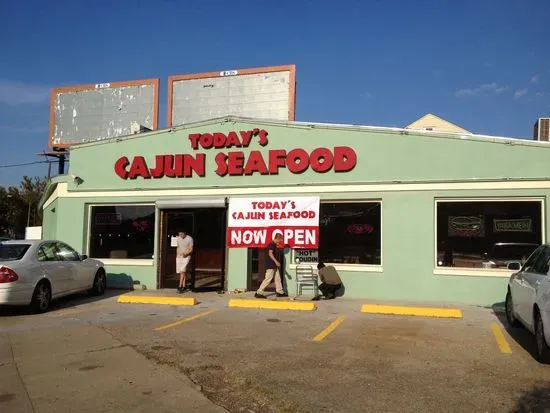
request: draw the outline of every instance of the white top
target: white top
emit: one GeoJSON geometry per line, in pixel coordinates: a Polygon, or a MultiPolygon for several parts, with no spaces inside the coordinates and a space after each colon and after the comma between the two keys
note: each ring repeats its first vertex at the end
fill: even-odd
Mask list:
{"type": "Polygon", "coordinates": [[[186,235],[185,239],[179,236],[177,238],[177,256],[183,256],[184,254],[188,254],[192,252],[193,246],[193,239],[190,235],[186,235]]]}

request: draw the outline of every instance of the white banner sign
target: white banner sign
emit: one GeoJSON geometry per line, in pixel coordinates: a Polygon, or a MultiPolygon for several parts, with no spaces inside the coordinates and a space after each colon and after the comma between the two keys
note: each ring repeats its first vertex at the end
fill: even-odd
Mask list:
{"type": "Polygon", "coordinates": [[[229,203],[228,234],[227,243],[229,247],[265,247],[272,240],[275,233],[282,233],[284,245],[293,248],[307,248],[314,249],[318,248],[319,230],[319,197],[281,198],[232,198],[229,203]]]}

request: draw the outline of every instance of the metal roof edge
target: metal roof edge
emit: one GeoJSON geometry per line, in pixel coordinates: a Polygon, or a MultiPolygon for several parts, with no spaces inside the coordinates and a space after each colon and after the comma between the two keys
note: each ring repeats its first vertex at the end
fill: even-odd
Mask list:
{"type": "Polygon", "coordinates": [[[546,146],[550,147],[550,142],[540,141],[536,141],[528,139],[459,132],[450,132],[418,130],[399,127],[391,127],[349,124],[343,124],[316,122],[265,119],[230,115],[210,119],[147,132],[134,135],[129,135],[81,143],[74,145],[70,150],[129,140],[147,138],[154,135],[177,132],[177,131],[228,122],[254,123],[264,125],[293,127],[309,129],[326,129],[350,131],[386,133],[444,138],[490,142],[530,146],[546,146]]]}

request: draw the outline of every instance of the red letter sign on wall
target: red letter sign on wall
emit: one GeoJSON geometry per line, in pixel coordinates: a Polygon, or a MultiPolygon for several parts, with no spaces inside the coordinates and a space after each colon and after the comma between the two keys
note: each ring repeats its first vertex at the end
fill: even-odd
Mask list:
{"type": "Polygon", "coordinates": [[[317,249],[319,237],[319,197],[298,197],[296,198],[231,198],[229,204],[229,212],[227,242],[228,247],[266,247],[273,237],[276,232],[282,233],[284,245],[293,248],[300,248],[317,249]]]}

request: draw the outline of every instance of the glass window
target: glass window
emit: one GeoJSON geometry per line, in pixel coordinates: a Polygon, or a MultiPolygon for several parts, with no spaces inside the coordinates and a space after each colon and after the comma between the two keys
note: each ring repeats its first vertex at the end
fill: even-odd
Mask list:
{"type": "Polygon", "coordinates": [[[139,205],[116,205],[114,206],[92,206],[90,217],[91,221],[89,239],[89,256],[93,258],[106,259],[152,259],[154,250],[155,216],[155,207],[139,205]]]}
{"type": "Polygon", "coordinates": [[[52,243],[44,243],[40,248],[38,252],[37,257],[38,261],[57,261],[60,259],[58,258],[56,245],[52,243]]]}
{"type": "Polygon", "coordinates": [[[441,201],[436,203],[437,213],[437,265],[470,268],[506,268],[508,261],[519,261],[523,264],[531,254],[542,242],[541,201],[511,201],[479,201],[449,202],[441,201]]]}
{"type": "Polygon", "coordinates": [[[536,262],[542,251],[543,247],[539,247],[538,249],[534,251],[524,264],[523,266],[523,270],[528,272],[532,271],[534,267],[536,262]]]}
{"type": "Polygon", "coordinates": [[[0,243],[0,261],[5,261],[20,260],[23,258],[30,246],[29,244],[14,244],[0,243]]]}
{"type": "Polygon", "coordinates": [[[80,258],[77,252],[67,245],[67,244],[59,242],[58,244],[57,242],[58,251],[58,255],[62,261],[80,261],[80,258]]]}
{"type": "Polygon", "coordinates": [[[532,272],[542,275],[547,275],[550,269],[549,263],[550,259],[550,248],[544,247],[540,253],[537,260],[534,265],[532,272]]]}
{"type": "Polygon", "coordinates": [[[328,263],[360,264],[381,265],[381,202],[345,202],[339,203],[322,202],[320,206],[320,228],[319,251],[319,260],[328,263]]]}

